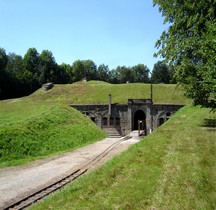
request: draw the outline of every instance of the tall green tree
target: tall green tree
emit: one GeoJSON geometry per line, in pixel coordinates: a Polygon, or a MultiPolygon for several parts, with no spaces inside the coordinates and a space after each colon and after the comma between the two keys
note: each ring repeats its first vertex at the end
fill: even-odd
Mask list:
{"type": "Polygon", "coordinates": [[[154,65],[152,73],[152,82],[155,83],[162,83],[169,84],[171,80],[171,75],[168,69],[168,67],[164,62],[160,61],[159,61],[154,65]]]}
{"type": "Polygon", "coordinates": [[[84,65],[85,71],[85,76],[87,80],[93,80],[97,79],[97,65],[91,60],[86,60],[82,61],[84,65]]]}
{"type": "Polygon", "coordinates": [[[0,71],[5,71],[5,69],[7,65],[8,59],[5,49],[1,48],[0,49],[0,71]]]}
{"type": "Polygon", "coordinates": [[[64,84],[68,83],[72,83],[73,81],[73,73],[72,66],[71,66],[68,64],[62,63],[62,64],[58,66],[58,83],[64,84]]]}
{"type": "Polygon", "coordinates": [[[132,67],[132,73],[134,81],[134,82],[138,82],[147,83],[149,82],[149,78],[148,76],[150,71],[148,67],[146,65],[142,64],[139,64],[132,67]]]}
{"type": "Polygon", "coordinates": [[[134,80],[131,68],[129,67],[123,66],[119,66],[116,68],[116,72],[117,71],[119,75],[119,79],[120,83],[133,82],[134,80]]]}
{"type": "Polygon", "coordinates": [[[45,50],[43,50],[39,56],[39,79],[39,83],[40,85],[44,83],[51,82],[56,82],[57,80],[57,64],[53,55],[51,51],[45,50]]]}
{"type": "Polygon", "coordinates": [[[106,65],[102,64],[98,66],[97,73],[97,78],[98,80],[108,82],[109,80],[109,67],[106,65]]]}
{"type": "Polygon", "coordinates": [[[38,80],[40,72],[39,71],[40,63],[39,54],[35,48],[29,48],[25,55],[24,54],[23,63],[23,72],[22,77],[25,82],[28,86],[29,90],[29,92],[31,92],[35,90],[39,87],[39,83],[38,80]]]}
{"type": "Polygon", "coordinates": [[[177,81],[185,85],[187,95],[193,99],[195,104],[208,105],[211,101],[211,106],[215,106],[216,102],[216,98],[215,94],[216,90],[216,62],[215,58],[216,50],[215,36],[216,26],[216,0],[201,0],[197,1],[185,0],[153,0],[154,4],[159,6],[159,10],[164,17],[164,22],[170,24],[168,30],[164,31],[155,45],[160,49],[156,55],[161,55],[169,64],[169,66],[174,66],[177,81]]]}
{"type": "Polygon", "coordinates": [[[4,99],[2,98],[6,97],[7,93],[8,85],[8,76],[5,70],[7,65],[8,59],[6,52],[3,48],[0,48],[0,99],[4,99]]]}
{"type": "Polygon", "coordinates": [[[25,80],[23,80],[23,61],[22,56],[18,55],[17,55],[14,53],[9,53],[8,56],[8,60],[6,68],[6,71],[9,76],[10,80],[9,82],[10,86],[8,92],[9,90],[10,97],[19,97],[25,95],[29,93],[28,88],[25,82],[25,80]]]}
{"type": "Polygon", "coordinates": [[[120,82],[120,77],[119,72],[115,69],[111,69],[113,70],[109,71],[109,83],[114,84],[119,84],[120,82]]]}
{"type": "Polygon", "coordinates": [[[85,78],[86,76],[85,68],[84,64],[81,60],[77,60],[73,63],[72,68],[73,78],[73,82],[79,81],[85,78]]]}
{"type": "Polygon", "coordinates": [[[79,81],[83,79],[91,80],[95,80],[97,77],[97,67],[95,63],[91,60],[77,60],[73,63],[72,67],[73,71],[73,81],[79,81]]]}
{"type": "Polygon", "coordinates": [[[13,78],[22,79],[21,77],[23,69],[23,64],[22,57],[23,56],[17,55],[14,53],[9,53],[8,56],[8,60],[6,68],[6,70],[13,78]]]}

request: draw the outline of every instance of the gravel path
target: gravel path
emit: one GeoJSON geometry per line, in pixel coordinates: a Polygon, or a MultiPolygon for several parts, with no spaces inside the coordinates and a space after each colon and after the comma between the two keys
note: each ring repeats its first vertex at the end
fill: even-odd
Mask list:
{"type": "MultiPolygon", "coordinates": [[[[93,158],[108,148],[110,145],[119,140],[115,138],[106,138],[106,139],[76,150],[70,153],[54,157],[36,161],[33,163],[22,166],[6,168],[0,170],[0,209],[3,209],[10,204],[22,199],[28,195],[38,191],[39,190],[56,182],[65,176],[68,175],[77,169],[82,165],[87,163],[93,158]]],[[[109,159],[114,156],[122,152],[127,149],[130,145],[138,142],[137,133],[131,133],[132,138],[124,141],[101,161],[98,164],[98,166],[102,164],[109,159]]]]}

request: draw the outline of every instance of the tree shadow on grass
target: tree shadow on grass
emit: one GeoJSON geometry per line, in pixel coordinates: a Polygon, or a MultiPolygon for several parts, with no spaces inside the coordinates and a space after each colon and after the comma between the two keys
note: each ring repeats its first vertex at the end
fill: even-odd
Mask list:
{"type": "Polygon", "coordinates": [[[216,131],[216,119],[214,118],[208,119],[210,118],[205,118],[203,121],[202,125],[200,126],[208,128],[209,131],[216,131]]]}

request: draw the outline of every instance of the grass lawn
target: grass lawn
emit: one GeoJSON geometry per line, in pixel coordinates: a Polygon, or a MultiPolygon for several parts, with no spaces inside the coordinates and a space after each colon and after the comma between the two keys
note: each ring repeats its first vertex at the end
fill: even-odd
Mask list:
{"type": "MultiPolygon", "coordinates": [[[[131,98],[135,99],[146,98],[150,98],[150,84],[137,83],[121,84],[110,84],[105,82],[97,81],[90,81],[86,83],[84,82],[79,82],[71,84],[65,85],[55,85],[51,91],[45,92],[41,90],[36,91],[35,93],[31,95],[31,100],[48,100],[53,101],[53,100],[61,102],[62,101],[75,104],[87,104],[108,103],[108,94],[112,94],[112,99],[113,103],[117,103],[124,104],[131,98]]],[[[191,100],[185,97],[183,88],[180,87],[173,84],[153,84],[153,99],[154,103],[161,103],[186,104],[191,103],[191,100]]]]}
{"type": "Polygon", "coordinates": [[[138,144],[134,145],[127,151],[110,161],[102,167],[94,172],[83,177],[68,185],[59,192],[52,195],[47,199],[31,208],[32,209],[92,209],[96,210],[103,209],[157,209],[164,210],[170,209],[189,210],[193,209],[212,210],[216,208],[216,175],[215,171],[216,139],[216,114],[205,108],[195,107],[188,105],[179,111],[168,121],[138,144]]]}

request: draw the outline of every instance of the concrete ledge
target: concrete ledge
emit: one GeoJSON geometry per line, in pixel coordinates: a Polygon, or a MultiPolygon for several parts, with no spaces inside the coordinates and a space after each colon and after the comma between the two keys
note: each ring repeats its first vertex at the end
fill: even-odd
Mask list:
{"type": "Polygon", "coordinates": [[[46,83],[42,85],[42,90],[47,91],[50,89],[52,89],[54,85],[53,83],[46,83]]]}

